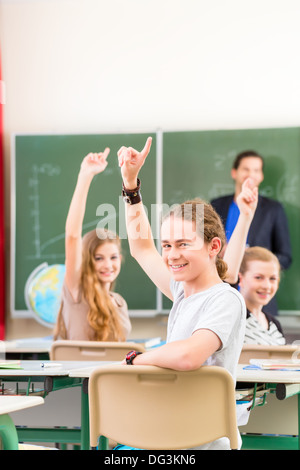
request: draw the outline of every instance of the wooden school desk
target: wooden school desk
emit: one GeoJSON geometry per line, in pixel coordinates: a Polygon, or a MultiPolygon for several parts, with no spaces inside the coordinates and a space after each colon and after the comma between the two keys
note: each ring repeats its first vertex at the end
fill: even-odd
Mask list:
{"type": "MultiPolygon", "coordinates": [[[[242,383],[265,384],[265,388],[270,390],[270,392],[276,396],[276,407],[280,414],[280,407],[283,403],[282,401],[294,396],[297,401],[298,427],[298,431],[296,436],[270,435],[252,435],[250,434],[242,435],[243,444],[242,448],[261,449],[300,449],[300,371],[294,371],[250,369],[244,367],[249,367],[249,364],[238,364],[236,381],[242,383]]],[[[258,408],[251,411],[259,413],[258,408]]],[[[268,407],[268,402],[261,408],[268,407]]],[[[239,432],[243,433],[243,427],[241,427],[239,432]]]]}
{"type": "Polygon", "coordinates": [[[81,387],[81,429],[47,428],[47,423],[45,423],[45,427],[37,429],[25,428],[19,428],[18,431],[19,440],[25,441],[40,442],[77,443],[81,445],[81,449],[89,449],[89,432],[88,409],[88,396],[82,386],[83,380],[79,377],[69,377],[70,371],[83,367],[100,366],[108,363],[104,361],[100,362],[95,362],[59,361],[58,366],[54,366],[52,361],[44,361],[44,364],[49,367],[41,367],[41,361],[20,361],[21,369],[0,369],[0,378],[2,385],[2,392],[5,393],[5,385],[12,382],[16,384],[16,394],[21,393],[18,383],[25,383],[26,387],[25,394],[29,395],[34,393],[38,393],[45,397],[51,392],[72,387],[81,387]],[[37,384],[42,387],[37,389],[37,384]]]}
{"type": "Polygon", "coordinates": [[[37,396],[28,397],[30,396],[0,396],[0,435],[2,442],[2,448],[5,450],[18,450],[18,438],[17,431],[13,422],[10,416],[10,413],[36,406],[44,403],[44,398],[37,396]]]}
{"type": "Polygon", "coordinates": [[[38,360],[49,360],[49,354],[53,341],[52,337],[34,337],[32,338],[23,338],[12,340],[2,341],[0,344],[0,352],[5,355],[5,359],[38,360]]]}
{"type": "MultiPolygon", "coordinates": [[[[0,354],[5,355],[5,359],[36,360],[49,360],[51,347],[53,343],[53,339],[50,335],[49,337],[42,337],[22,338],[13,340],[1,341],[0,344],[0,354]]],[[[128,351],[133,348],[133,343],[137,343],[137,345],[143,345],[147,349],[163,344],[164,344],[160,337],[153,337],[155,338],[137,339],[128,339],[129,347],[128,351]]],[[[101,342],[99,342],[99,346],[101,349],[101,342]]]]}

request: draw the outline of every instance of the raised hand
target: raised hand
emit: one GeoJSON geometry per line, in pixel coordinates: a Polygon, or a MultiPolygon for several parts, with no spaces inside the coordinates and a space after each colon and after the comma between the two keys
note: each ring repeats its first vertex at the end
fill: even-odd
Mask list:
{"type": "Polygon", "coordinates": [[[257,186],[255,186],[254,182],[251,178],[247,178],[244,182],[242,186],[242,192],[238,195],[237,200],[237,204],[239,208],[240,212],[247,216],[252,216],[253,218],[257,206],[258,200],[258,190],[257,186]]]}
{"type": "Polygon", "coordinates": [[[107,158],[110,151],[110,150],[111,149],[107,148],[103,151],[105,152],[95,153],[89,153],[83,160],[81,166],[81,171],[85,173],[86,174],[95,175],[100,173],[104,171],[107,165],[107,158]]]}
{"type": "Polygon", "coordinates": [[[118,152],[118,156],[119,166],[121,168],[121,172],[124,184],[127,189],[134,189],[137,185],[137,178],[140,170],[143,165],[148,154],[149,154],[152,142],[152,138],[149,136],[142,151],[138,151],[131,147],[121,147],[118,152]]]}

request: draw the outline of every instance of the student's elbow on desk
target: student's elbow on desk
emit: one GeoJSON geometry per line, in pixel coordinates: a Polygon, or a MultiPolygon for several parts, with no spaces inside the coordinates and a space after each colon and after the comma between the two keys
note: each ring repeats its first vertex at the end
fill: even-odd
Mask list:
{"type": "Polygon", "coordinates": [[[205,360],[200,356],[195,355],[190,351],[186,350],[179,353],[179,354],[173,357],[168,360],[164,362],[166,363],[160,367],[165,367],[173,369],[179,371],[190,371],[195,370],[202,366],[205,360]]]}
{"type": "Polygon", "coordinates": [[[221,342],[217,335],[215,335],[211,330],[198,330],[188,339],[171,342],[161,347],[155,349],[139,356],[134,360],[134,364],[155,365],[155,366],[168,368],[180,371],[188,371],[195,370],[202,366],[205,361],[216,351],[220,348],[221,342]]]}
{"type": "Polygon", "coordinates": [[[179,371],[190,371],[195,370],[202,366],[203,362],[194,356],[189,353],[185,353],[187,354],[183,354],[178,360],[177,363],[174,368],[175,369],[179,371]]]}
{"type": "Polygon", "coordinates": [[[199,329],[194,332],[191,337],[186,340],[185,349],[182,353],[179,364],[180,370],[195,370],[202,366],[207,359],[218,350],[219,350],[222,345],[220,338],[212,331],[208,329],[199,329]]]}
{"type": "Polygon", "coordinates": [[[155,348],[155,350],[147,352],[141,355],[137,356],[134,360],[134,365],[153,365],[159,367],[171,369],[180,371],[184,371],[195,370],[201,366],[198,361],[195,361],[187,351],[183,352],[171,353],[165,350],[159,350],[162,348],[155,348]]]}

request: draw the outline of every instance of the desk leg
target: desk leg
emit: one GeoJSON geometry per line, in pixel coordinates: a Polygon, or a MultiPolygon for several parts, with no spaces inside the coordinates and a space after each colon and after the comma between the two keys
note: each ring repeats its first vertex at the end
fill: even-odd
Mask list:
{"type": "Polygon", "coordinates": [[[81,450],[89,450],[90,448],[89,429],[89,409],[88,388],[88,384],[84,382],[82,385],[81,394],[81,450]]]}
{"type": "Polygon", "coordinates": [[[13,421],[10,417],[9,415],[5,414],[0,416],[0,436],[2,441],[3,449],[6,450],[18,450],[18,437],[17,433],[16,428],[13,421]]]}

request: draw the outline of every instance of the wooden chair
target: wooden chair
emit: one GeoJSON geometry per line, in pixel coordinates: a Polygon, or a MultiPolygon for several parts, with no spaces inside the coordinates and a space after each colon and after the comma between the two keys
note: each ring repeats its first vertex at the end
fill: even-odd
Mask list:
{"type": "Polygon", "coordinates": [[[73,360],[80,361],[119,361],[123,360],[128,352],[133,349],[137,351],[144,352],[145,348],[143,344],[131,342],[113,342],[91,341],[82,341],[58,340],[52,343],[50,351],[50,360],[61,360],[69,361],[73,360]]]}
{"type": "Polygon", "coordinates": [[[96,448],[100,435],[125,445],[142,449],[185,449],[195,447],[215,440],[225,436],[229,438],[231,449],[238,449],[238,436],[236,414],[235,387],[233,379],[226,369],[216,366],[204,366],[195,371],[177,371],[151,366],[139,366],[109,365],[93,370],[89,380],[90,442],[92,448],[96,448]]]}
{"type": "Polygon", "coordinates": [[[292,359],[293,356],[299,359],[300,351],[300,345],[287,345],[277,346],[265,345],[245,344],[242,349],[242,351],[239,360],[239,364],[248,364],[251,359],[292,359]]]}

